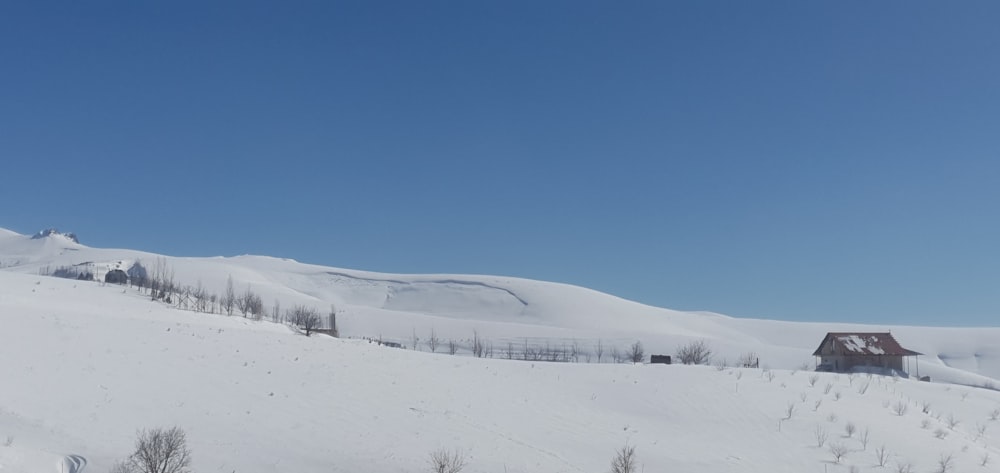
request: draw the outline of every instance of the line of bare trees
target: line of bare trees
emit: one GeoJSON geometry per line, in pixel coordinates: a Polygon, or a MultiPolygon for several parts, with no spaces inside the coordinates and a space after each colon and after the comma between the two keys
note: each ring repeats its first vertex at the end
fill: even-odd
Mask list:
{"type": "MultiPolygon", "coordinates": [[[[322,320],[317,309],[305,306],[295,306],[283,311],[279,300],[275,300],[269,312],[261,296],[255,292],[248,283],[243,292],[237,292],[231,275],[227,278],[226,285],[221,295],[209,291],[199,279],[194,286],[177,284],[175,276],[175,272],[167,263],[165,258],[157,258],[151,267],[147,268],[138,261],[130,268],[128,284],[138,290],[140,294],[146,294],[153,300],[173,305],[180,309],[199,312],[231,316],[237,313],[244,317],[259,321],[270,315],[271,322],[293,324],[303,329],[306,335],[310,335],[316,330],[322,327],[322,320]]],[[[337,336],[336,310],[332,305],[329,317],[331,335],[337,336]]]]}
{"type": "Polygon", "coordinates": [[[411,338],[406,344],[410,349],[419,350],[423,347],[435,354],[440,350],[455,356],[460,350],[466,350],[474,356],[482,358],[494,358],[527,361],[577,363],[582,362],[589,363],[593,362],[602,363],[606,360],[616,363],[642,363],[645,358],[645,351],[641,341],[636,341],[624,349],[606,345],[604,340],[598,339],[591,348],[578,341],[557,343],[547,340],[543,343],[533,342],[526,338],[519,342],[509,341],[497,346],[493,341],[481,336],[478,331],[473,331],[472,338],[458,340],[441,338],[433,327],[426,338],[420,338],[414,328],[411,338]]]}

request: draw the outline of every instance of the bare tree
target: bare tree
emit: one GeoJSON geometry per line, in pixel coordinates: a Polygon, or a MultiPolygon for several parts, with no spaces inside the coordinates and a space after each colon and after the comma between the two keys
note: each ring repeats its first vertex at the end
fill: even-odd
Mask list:
{"type": "Polygon", "coordinates": [[[271,314],[271,318],[272,322],[277,323],[280,321],[281,310],[280,305],[280,301],[277,299],[275,299],[272,307],[271,314]]]}
{"type": "Polygon", "coordinates": [[[829,450],[833,456],[836,463],[840,463],[842,459],[848,452],[848,448],[844,444],[840,443],[833,443],[829,445],[829,450]]]}
{"type": "Polygon", "coordinates": [[[754,352],[747,352],[740,355],[739,359],[737,361],[737,365],[746,368],[759,368],[759,359],[758,355],[754,352]]]}
{"type": "Polygon", "coordinates": [[[630,446],[627,443],[617,451],[611,463],[611,473],[638,473],[639,469],[635,453],[635,446],[630,446]]]}
{"type": "Polygon", "coordinates": [[[456,342],[455,341],[450,339],[448,342],[448,348],[449,354],[454,355],[456,354],[458,350],[458,346],[456,342]]]}
{"type": "Polygon", "coordinates": [[[431,328],[430,335],[429,339],[426,342],[428,346],[432,353],[435,353],[438,346],[439,346],[440,340],[436,335],[435,329],[431,328]]]}
{"type": "Polygon", "coordinates": [[[226,314],[231,316],[236,302],[236,297],[233,285],[233,280],[231,274],[227,280],[227,284],[226,289],[222,297],[221,302],[222,308],[225,310],[226,314]]]}
{"type": "Polygon", "coordinates": [[[414,327],[412,334],[411,345],[413,350],[417,350],[418,344],[420,339],[419,338],[416,334],[415,329],[414,327]]]}
{"type": "Polygon", "coordinates": [[[250,311],[250,305],[253,298],[253,294],[248,283],[245,292],[236,297],[235,302],[236,307],[240,312],[245,319],[250,311]]]}
{"type": "Polygon", "coordinates": [[[698,340],[689,343],[678,348],[677,355],[678,360],[684,364],[708,364],[712,355],[712,351],[704,340],[698,340]]]}
{"type": "Polygon", "coordinates": [[[188,473],[192,455],[186,445],[186,435],[178,426],[165,430],[159,428],[139,431],[135,446],[135,451],[129,459],[128,463],[132,471],[139,473],[188,473]]]}
{"type": "Polygon", "coordinates": [[[622,361],[622,355],[617,346],[612,346],[610,354],[615,364],[616,363],[621,363],[622,361]]]}
{"type": "Polygon", "coordinates": [[[464,453],[460,450],[449,451],[444,449],[439,449],[430,454],[429,462],[432,473],[459,473],[466,465],[466,458],[464,453]]]}
{"type": "Polygon", "coordinates": [[[298,305],[293,308],[289,317],[294,325],[302,328],[305,332],[306,336],[310,336],[311,332],[320,326],[320,316],[318,311],[314,308],[298,305]]]}
{"type": "Polygon", "coordinates": [[[194,307],[196,311],[201,312],[207,312],[207,299],[208,297],[207,292],[203,286],[201,279],[198,279],[197,284],[194,289],[191,290],[191,294],[194,300],[194,307]]]}
{"type": "Polygon", "coordinates": [[[595,346],[595,353],[597,357],[597,362],[600,363],[602,362],[602,357],[604,353],[604,348],[603,343],[601,339],[597,339],[599,340],[595,346]]]}
{"type": "Polygon", "coordinates": [[[644,350],[641,342],[638,340],[631,345],[629,353],[629,358],[633,363],[633,364],[642,362],[644,358],[644,350]]]}

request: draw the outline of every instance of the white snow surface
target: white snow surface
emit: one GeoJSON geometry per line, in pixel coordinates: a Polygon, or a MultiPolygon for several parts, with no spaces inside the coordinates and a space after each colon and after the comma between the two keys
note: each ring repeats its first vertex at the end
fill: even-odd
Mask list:
{"type": "Polygon", "coordinates": [[[1000,425],[990,414],[1000,407],[1000,392],[979,388],[1000,376],[1000,328],[948,328],[807,323],[732,318],[718,314],[681,312],[651,307],[579,287],[506,277],[445,275],[390,275],[312,265],[268,257],[175,258],[128,250],[90,248],[62,238],[32,239],[0,228],[0,472],[104,471],[131,450],[137,428],[178,425],[187,432],[197,472],[428,471],[427,455],[438,448],[463,449],[474,472],[607,471],[614,450],[629,442],[648,471],[750,472],[875,470],[875,448],[884,445],[890,457],[887,467],[910,461],[917,471],[931,471],[942,455],[954,454],[955,471],[994,471],[1000,459],[1000,425]],[[650,353],[671,354],[679,343],[705,339],[721,361],[755,351],[766,369],[621,364],[599,363],[545,363],[437,354],[389,348],[361,340],[306,337],[281,324],[179,310],[119,286],[39,276],[40,269],[83,264],[105,271],[140,261],[149,268],[159,260],[173,269],[178,282],[221,293],[227,278],[287,307],[303,303],[325,311],[334,303],[343,335],[401,341],[408,346],[413,332],[425,340],[433,327],[438,337],[466,342],[474,331],[499,347],[511,343],[577,344],[591,353],[597,340],[622,349],[638,338],[650,353]],[[798,372],[827,332],[891,332],[904,347],[921,352],[919,374],[932,376],[934,384],[890,377],[798,372]],[[843,444],[851,450],[840,463],[834,463],[828,444],[843,444]],[[828,430],[827,446],[816,447],[815,430],[828,430]],[[871,441],[864,448],[858,437],[867,428],[871,441]],[[849,438],[844,431],[848,421],[859,429],[849,438]],[[996,460],[979,466],[986,454],[996,460]]]}
{"type": "Polygon", "coordinates": [[[838,336],[837,338],[844,346],[849,351],[857,353],[884,354],[885,352],[882,348],[877,345],[878,341],[877,337],[873,336],[868,339],[864,339],[857,335],[838,336]]]}

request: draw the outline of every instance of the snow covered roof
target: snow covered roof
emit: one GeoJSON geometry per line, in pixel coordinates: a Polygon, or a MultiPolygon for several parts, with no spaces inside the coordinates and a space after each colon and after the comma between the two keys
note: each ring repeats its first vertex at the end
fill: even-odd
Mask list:
{"type": "Polygon", "coordinates": [[[823,348],[831,339],[835,345],[840,348],[839,353],[846,354],[867,356],[878,355],[907,356],[919,355],[920,353],[903,348],[890,333],[850,332],[829,332],[813,355],[820,356],[823,348]]]}

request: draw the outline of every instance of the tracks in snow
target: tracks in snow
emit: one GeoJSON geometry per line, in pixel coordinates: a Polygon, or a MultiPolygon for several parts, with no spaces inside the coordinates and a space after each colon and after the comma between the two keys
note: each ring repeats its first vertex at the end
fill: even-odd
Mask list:
{"type": "Polygon", "coordinates": [[[87,461],[85,457],[73,454],[75,455],[67,455],[63,460],[63,464],[60,473],[83,473],[87,465],[87,461]]]}

